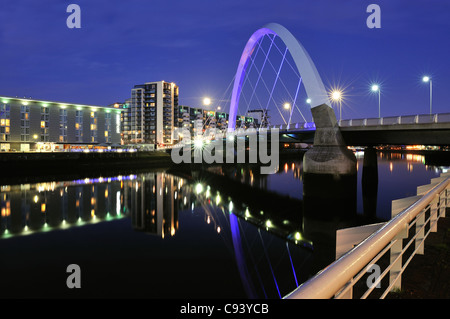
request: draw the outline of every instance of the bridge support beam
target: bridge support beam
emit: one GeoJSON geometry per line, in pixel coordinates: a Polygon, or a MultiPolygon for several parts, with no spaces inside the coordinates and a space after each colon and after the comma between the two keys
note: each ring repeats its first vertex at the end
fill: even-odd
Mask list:
{"type": "Polygon", "coordinates": [[[305,153],[303,160],[303,168],[305,173],[339,175],[351,175],[356,174],[356,158],[352,151],[348,150],[340,131],[333,108],[325,104],[310,109],[311,110],[316,127],[314,139],[314,144],[312,149],[305,153]]]}
{"type": "Polygon", "coordinates": [[[341,135],[339,127],[333,109],[325,104],[316,107],[311,109],[316,128],[313,148],[304,153],[303,162],[303,233],[313,242],[314,250],[312,272],[314,273],[322,269],[335,260],[336,252],[336,229],[348,227],[347,223],[356,217],[357,178],[356,158],[352,151],[348,150],[341,135]],[[329,241],[324,241],[325,236],[329,241]]]}

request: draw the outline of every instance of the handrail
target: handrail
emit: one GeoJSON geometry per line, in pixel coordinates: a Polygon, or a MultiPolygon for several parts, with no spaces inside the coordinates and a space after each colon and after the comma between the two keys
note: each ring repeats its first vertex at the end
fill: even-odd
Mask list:
{"type": "MultiPolygon", "coordinates": [[[[429,124],[446,123],[450,123],[450,113],[437,113],[435,114],[430,114],[406,115],[375,118],[347,119],[338,121],[339,127],[356,127],[379,126],[399,125],[418,124],[429,124]]],[[[310,129],[315,128],[314,122],[302,122],[298,123],[290,123],[286,129],[287,131],[299,129],[310,129]]],[[[281,128],[280,124],[273,127],[277,127],[281,128]]]]}
{"type": "Polygon", "coordinates": [[[283,298],[290,299],[328,299],[334,296],[363,269],[399,234],[403,231],[414,218],[418,215],[442,192],[450,185],[450,177],[447,177],[416,202],[398,214],[367,238],[340,258],[283,298]]]}

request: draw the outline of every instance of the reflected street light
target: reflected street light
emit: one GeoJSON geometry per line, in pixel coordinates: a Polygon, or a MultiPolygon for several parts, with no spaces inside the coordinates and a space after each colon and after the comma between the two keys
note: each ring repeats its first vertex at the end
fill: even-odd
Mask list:
{"type": "Polygon", "coordinates": [[[378,117],[381,118],[381,113],[380,109],[381,101],[381,91],[379,85],[375,84],[371,87],[372,92],[378,92],[378,117]]]}
{"type": "Polygon", "coordinates": [[[432,81],[431,77],[427,76],[424,76],[422,80],[422,81],[426,83],[429,82],[430,84],[430,117],[432,114],[432,81]]]}

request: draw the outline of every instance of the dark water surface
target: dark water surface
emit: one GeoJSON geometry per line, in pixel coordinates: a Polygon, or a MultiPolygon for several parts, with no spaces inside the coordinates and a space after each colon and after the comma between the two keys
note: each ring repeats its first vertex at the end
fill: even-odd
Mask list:
{"type": "MultiPolygon", "coordinates": [[[[303,186],[301,160],[281,161],[279,173],[271,175],[260,175],[258,167],[222,167],[211,169],[209,174],[178,174],[172,171],[153,171],[120,176],[1,186],[0,279],[0,298],[65,298],[76,297],[101,298],[282,298],[316,271],[314,265],[320,258],[320,251],[335,234],[328,220],[315,220],[303,211],[303,186]],[[81,270],[81,289],[69,289],[65,283],[70,274],[65,271],[69,264],[78,264],[81,270]]],[[[378,153],[378,180],[371,192],[375,207],[369,220],[389,220],[392,200],[415,195],[417,186],[428,184],[431,178],[437,177],[446,167],[427,166],[421,155],[378,153]]],[[[355,206],[358,216],[365,216],[361,183],[363,161],[358,153],[358,183],[355,206]]],[[[331,211],[330,219],[336,220],[331,211]]],[[[323,202],[312,203],[321,206],[323,202]]]]}

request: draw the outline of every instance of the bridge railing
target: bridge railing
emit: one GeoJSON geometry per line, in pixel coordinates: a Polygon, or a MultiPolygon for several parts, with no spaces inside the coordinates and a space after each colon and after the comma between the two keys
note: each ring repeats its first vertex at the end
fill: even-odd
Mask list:
{"type": "MultiPolygon", "coordinates": [[[[388,117],[374,118],[352,119],[347,119],[338,121],[339,127],[355,127],[362,126],[366,127],[371,126],[390,125],[407,124],[420,124],[443,123],[450,123],[450,113],[440,113],[438,114],[431,114],[407,115],[388,117]]],[[[295,123],[272,125],[270,127],[288,131],[293,130],[301,130],[314,129],[315,127],[314,122],[306,122],[301,123],[295,123]]]]}
{"type": "Polygon", "coordinates": [[[441,174],[441,177],[432,180],[431,184],[417,187],[417,197],[405,199],[409,203],[407,207],[401,210],[389,221],[385,223],[376,231],[319,273],[285,297],[287,299],[327,299],[331,298],[342,299],[353,298],[355,293],[361,298],[373,297],[383,299],[390,291],[400,288],[402,274],[415,254],[424,254],[424,242],[429,233],[437,231],[437,222],[440,217],[445,217],[446,208],[450,206],[450,172],[441,174]],[[374,265],[382,266],[384,270],[379,275],[375,282],[368,283],[368,273],[374,265]]]}
{"type": "Polygon", "coordinates": [[[450,123],[450,113],[442,113],[438,114],[426,114],[412,115],[400,116],[388,117],[374,118],[354,119],[340,120],[338,125],[342,127],[367,126],[392,125],[403,124],[420,124],[443,123],[450,123]]]}

